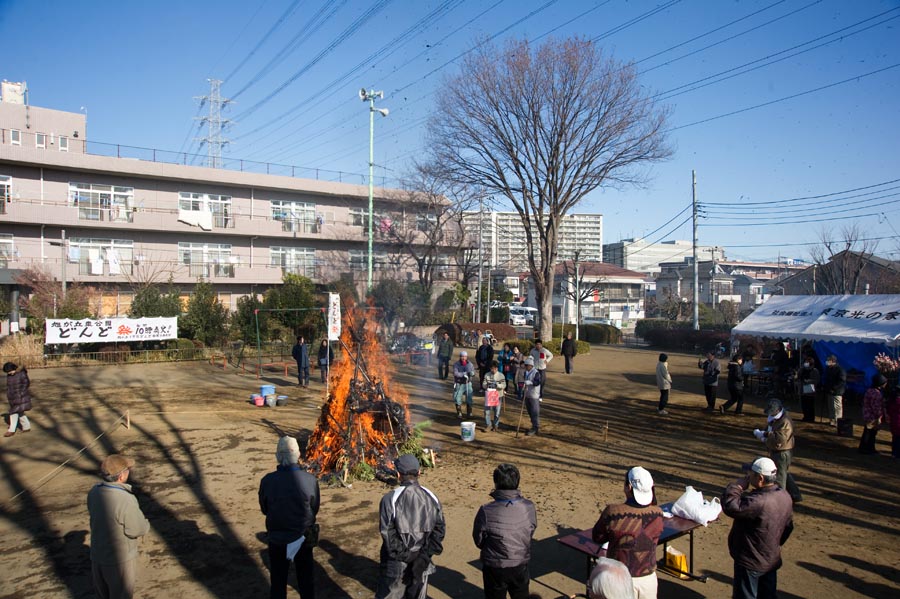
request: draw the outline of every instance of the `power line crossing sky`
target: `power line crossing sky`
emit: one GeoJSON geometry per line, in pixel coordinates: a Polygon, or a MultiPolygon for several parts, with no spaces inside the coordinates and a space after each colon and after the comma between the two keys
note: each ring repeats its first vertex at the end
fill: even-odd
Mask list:
{"type": "Polygon", "coordinates": [[[1,79],[28,82],[33,105],[73,111],[88,107],[90,140],[201,153],[195,138],[203,135],[193,117],[206,114],[192,98],[209,94],[207,78],[223,79],[222,96],[236,100],[224,114],[233,120],[225,156],[352,173],[365,173],[368,159],[368,108],[356,95],[361,86],[386,91],[379,105],[391,109],[390,117],[376,121],[376,172],[393,185],[424,152],[424,127],[444,78],[456,74],[463,55],[478,43],[523,36],[539,42],[550,36],[592,38],[619,61],[636,63],[642,84],[671,108],[670,135],[676,151],[673,159],[648,169],[646,187],[599,190],[586,199],[577,211],[604,213],[604,241],[645,236],[651,240],[690,239],[690,220],[678,216],[691,199],[691,169],[696,169],[702,213],[700,242],[727,247],[730,259],[768,259],[788,255],[804,258],[822,230],[857,221],[867,236],[879,239],[880,254],[900,260],[900,203],[892,183],[900,177],[898,98],[900,94],[900,4],[895,0],[791,0],[748,2],[705,0],[632,1],[618,0],[233,0],[145,3],[0,0],[0,32],[6,44],[1,79]]]}

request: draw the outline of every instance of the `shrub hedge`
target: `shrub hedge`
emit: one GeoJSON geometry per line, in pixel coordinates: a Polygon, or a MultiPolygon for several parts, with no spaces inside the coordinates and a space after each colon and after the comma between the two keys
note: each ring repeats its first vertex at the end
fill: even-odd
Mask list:
{"type": "Polygon", "coordinates": [[[645,319],[638,321],[636,327],[636,335],[642,338],[650,345],[661,349],[678,350],[691,352],[696,351],[702,352],[712,349],[720,342],[728,344],[730,337],[731,326],[725,325],[709,325],[698,331],[694,331],[691,323],[678,322],[656,319],[645,319]]]}

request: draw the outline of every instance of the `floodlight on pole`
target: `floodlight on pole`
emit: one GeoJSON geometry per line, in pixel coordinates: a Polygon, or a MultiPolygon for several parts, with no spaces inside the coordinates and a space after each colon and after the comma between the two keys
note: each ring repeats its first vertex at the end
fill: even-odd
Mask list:
{"type": "Polygon", "coordinates": [[[375,108],[375,99],[383,99],[384,95],[383,91],[367,90],[362,87],[359,91],[359,98],[364,102],[369,102],[370,118],[369,173],[368,218],[368,244],[367,267],[367,292],[371,291],[372,287],[373,267],[373,233],[374,211],[373,207],[374,191],[374,114],[377,112],[384,117],[388,117],[389,111],[387,108],[375,108]]]}

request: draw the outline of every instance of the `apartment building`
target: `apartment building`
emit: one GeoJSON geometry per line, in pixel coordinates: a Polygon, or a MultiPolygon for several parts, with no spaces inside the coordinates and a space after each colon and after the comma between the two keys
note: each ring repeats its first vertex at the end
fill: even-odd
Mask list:
{"type": "MultiPolygon", "coordinates": [[[[480,234],[482,241],[485,265],[493,269],[500,269],[511,272],[522,272],[528,269],[525,235],[521,218],[518,212],[467,212],[464,216],[463,225],[471,246],[477,248],[480,234]]],[[[598,262],[602,260],[602,215],[581,213],[565,215],[560,223],[558,238],[558,260],[571,260],[577,257],[579,261],[598,262]]]]}
{"type": "MultiPolygon", "coordinates": [[[[654,243],[642,238],[631,238],[604,245],[602,249],[603,261],[633,271],[656,274],[661,272],[661,263],[673,262],[681,262],[685,259],[693,258],[693,245],[691,241],[673,240],[654,243]]],[[[724,259],[724,248],[709,246],[697,246],[699,260],[713,260],[720,261],[724,259]]]]}
{"type": "MultiPolygon", "coordinates": [[[[12,101],[0,101],[0,275],[2,282],[12,281],[17,271],[39,266],[59,279],[88,284],[102,293],[100,311],[103,316],[127,314],[135,286],[151,280],[164,283],[170,278],[187,295],[200,278],[212,282],[221,302],[232,309],[240,296],[263,293],[267,287],[280,284],[285,273],[300,274],[321,285],[343,277],[365,290],[368,261],[368,186],[171,163],[168,156],[144,153],[139,159],[94,154],[86,141],[85,115],[41,108],[14,101],[17,94],[8,94],[12,101]]],[[[385,277],[411,281],[414,271],[394,233],[409,230],[414,236],[428,226],[428,218],[408,195],[387,188],[375,188],[373,280],[385,277]]]]}

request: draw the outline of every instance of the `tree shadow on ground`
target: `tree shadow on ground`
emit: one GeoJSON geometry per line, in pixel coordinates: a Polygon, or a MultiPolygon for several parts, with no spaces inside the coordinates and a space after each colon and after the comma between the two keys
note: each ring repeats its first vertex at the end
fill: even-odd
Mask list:
{"type": "Polygon", "coordinates": [[[896,583],[892,585],[865,581],[847,572],[842,572],[817,564],[809,562],[798,561],[797,565],[817,574],[822,577],[843,584],[845,587],[872,599],[895,599],[898,595],[898,587],[896,583]]]}

